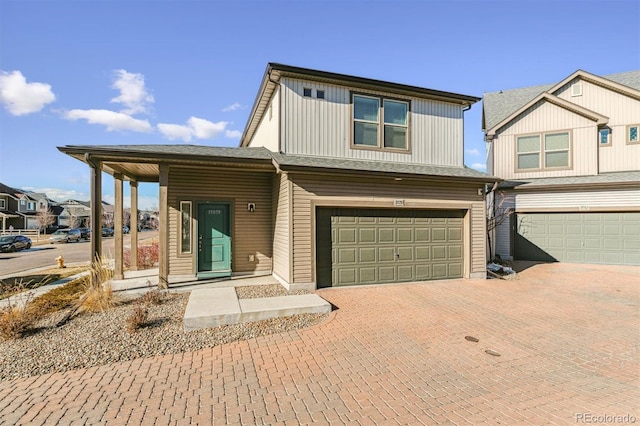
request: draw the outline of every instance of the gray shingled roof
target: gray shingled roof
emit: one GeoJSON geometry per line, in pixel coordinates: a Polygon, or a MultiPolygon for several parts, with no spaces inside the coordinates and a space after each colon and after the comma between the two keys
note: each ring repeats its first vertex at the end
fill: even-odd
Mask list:
{"type": "Polygon", "coordinates": [[[629,171],[627,172],[620,172],[604,173],[597,175],[583,176],[556,177],[532,179],[528,179],[516,181],[512,180],[502,182],[499,187],[503,189],[525,189],[543,186],[548,187],[570,185],[578,185],[583,186],[609,184],[636,184],[640,189],[640,171],[629,171]]]}
{"type": "Polygon", "coordinates": [[[260,147],[219,147],[198,145],[181,144],[177,145],[96,145],[66,146],[61,148],[64,152],[74,149],[92,151],[104,151],[116,153],[132,153],[160,155],[201,156],[256,159],[263,159],[268,160],[271,158],[270,153],[266,148],[260,147]]]}
{"type": "MultiPolygon", "coordinates": [[[[553,87],[557,82],[556,83],[495,92],[488,92],[483,95],[483,107],[485,130],[490,129],[497,124],[522,107],[537,96],[553,87]]],[[[640,70],[638,70],[601,76],[601,77],[640,91],[640,70]]]]}
{"type": "Polygon", "coordinates": [[[487,174],[465,167],[448,167],[420,164],[362,160],[355,160],[339,158],[295,155],[272,153],[275,160],[281,167],[303,167],[344,170],[353,170],[369,172],[382,172],[400,174],[411,174],[427,176],[463,178],[471,178],[481,180],[485,182],[493,182],[501,180],[487,174]]]}

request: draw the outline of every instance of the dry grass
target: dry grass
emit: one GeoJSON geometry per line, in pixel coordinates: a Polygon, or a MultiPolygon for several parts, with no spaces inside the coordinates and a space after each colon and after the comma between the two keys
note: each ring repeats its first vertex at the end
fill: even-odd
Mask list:
{"type": "Polygon", "coordinates": [[[110,262],[103,259],[97,259],[92,263],[89,276],[94,279],[89,279],[85,282],[83,294],[80,297],[78,303],[78,310],[82,312],[102,312],[115,306],[121,302],[120,298],[115,295],[111,286],[111,280],[114,272],[107,266],[110,262]]]}
{"type": "Polygon", "coordinates": [[[86,286],[89,280],[89,276],[83,276],[64,285],[56,288],[33,299],[29,305],[29,309],[38,312],[44,315],[60,311],[72,307],[78,301],[86,286]]]}
{"type": "Polygon", "coordinates": [[[26,290],[34,289],[51,283],[64,278],[72,276],[87,270],[89,268],[85,266],[81,267],[73,267],[61,269],[55,268],[40,271],[36,274],[24,275],[19,275],[0,280],[0,299],[8,297],[26,290]]]}
{"type": "Polygon", "coordinates": [[[21,290],[19,296],[7,296],[8,305],[0,309],[0,336],[4,339],[12,339],[20,337],[30,330],[41,314],[28,308],[33,297],[33,292],[25,291],[25,284],[20,281],[13,289],[21,290]]]}

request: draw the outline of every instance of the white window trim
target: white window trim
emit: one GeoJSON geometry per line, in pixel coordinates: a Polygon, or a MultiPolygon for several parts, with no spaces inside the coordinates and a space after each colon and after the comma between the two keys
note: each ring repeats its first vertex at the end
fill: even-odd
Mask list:
{"type": "Polygon", "coordinates": [[[598,146],[606,147],[608,146],[612,146],[612,134],[611,129],[607,128],[603,128],[598,130],[598,146]],[[607,141],[606,143],[602,143],[601,133],[604,131],[607,131],[607,141]]]}
{"type": "Polygon", "coordinates": [[[571,85],[571,96],[574,97],[582,96],[583,92],[582,83],[580,82],[576,82],[571,85]]]}
{"type": "Polygon", "coordinates": [[[355,92],[351,92],[351,148],[357,149],[372,150],[399,153],[411,153],[411,140],[410,133],[411,123],[410,119],[411,115],[411,104],[410,100],[383,96],[379,96],[355,92]],[[378,106],[379,112],[377,121],[358,119],[354,118],[354,100],[356,96],[378,100],[378,106]],[[398,125],[384,122],[384,109],[383,105],[385,100],[407,104],[407,122],[406,126],[398,125]],[[377,137],[377,146],[359,144],[355,143],[354,131],[356,122],[376,124],[378,128],[377,137]],[[384,147],[384,126],[387,125],[397,127],[406,127],[406,148],[384,147]]]}
{"type": "Polygon", "coordinates": [[[6,208],[6,203],[5,199],[0,199],[0,210],[5,210],[6,208]]]}
{"type": "MultiPolygon", "coordinates": [[[[565,170],[572,168],[572,130],[559,130],[557,131],[551,131],[540,133],[523,134],[515,136],[515,165],[514,163],[515,172],[520,173],[548,171],[565,170]],[[518,151],[518,139],[522,137],[527,137],[530,136],[539,136],[540,140],[540,149],[538,152],[539,157],[538,168],[526,168],[522,169],[518,168],[518,157],[520,153],[518,151]],[[561,134],[563,133],[567,133],[569,138],[569,148],[567,149],[545,150],[545,136],[553,134],[561,134]],[[563,152],[568,151],[568,163],[566,166],[552,167],[546,167],[546,153],[559,152],[563,152]]],[[[523,153],[521,154],[532,154],[533,152],[523,153]]]]}

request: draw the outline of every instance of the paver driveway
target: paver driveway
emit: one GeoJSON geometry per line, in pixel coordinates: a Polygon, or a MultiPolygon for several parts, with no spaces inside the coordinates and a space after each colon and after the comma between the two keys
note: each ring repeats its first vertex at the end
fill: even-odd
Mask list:
{"type": "Polygon", "coordinates": [[[238,342],[196,352],[143,359],[88,369],[11,381],[0,382],[0,424],[342,424],[572,424],[640,420],[640,268],[559,264],[530,266],[516,281],[458,280],[412,284],[325,290],[318,292],[338,308],[325,323],[304,330],[238,342]],[[487,355],[486,349],[497,351],[501,356],[487,355]],[[480,342],[467,341],[464,336],[475,336],[480,342]]]}

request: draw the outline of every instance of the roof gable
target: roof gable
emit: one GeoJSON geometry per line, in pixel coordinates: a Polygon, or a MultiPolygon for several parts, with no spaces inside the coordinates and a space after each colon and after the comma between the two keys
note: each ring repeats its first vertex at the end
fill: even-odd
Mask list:
{"type": "Polygon", "coordinates": [[[511,116],[517,111],[521,111],[523,106],[528,104],[535,98],[546,92],[552,95],[569,82],[576,78],[583,79],[634,98],[640,99],[640,70],[600,76],[582,70],[578,70],[558,83],[528,87],[496,92],[488,92],[483,95],[483,104],[482,127],[483,131],[495,133],[499,129],[498,125],[504,125],[507,117],[511,116]]]}
{"type": "Polygon", "coordinates": [[[589,119],[596,122],[597,125],[604,125],[608,123],[608,117],[604,116],[593,111],[575,104],[553,95],[547,92],[544,92],[539,95],[505,118],[486,132],[487,137],[490,138],[494,136],[497,131],[504,127],[529,108],[538,103],[539,102],[548,102],[589,119]]]}

